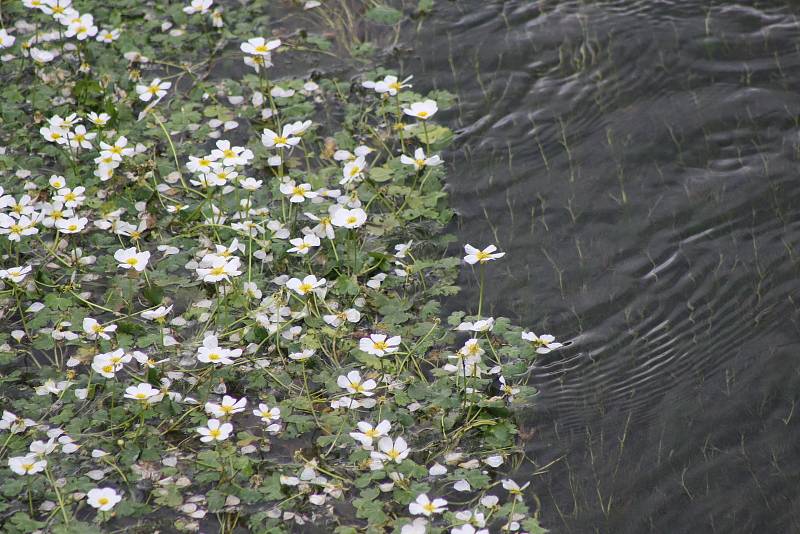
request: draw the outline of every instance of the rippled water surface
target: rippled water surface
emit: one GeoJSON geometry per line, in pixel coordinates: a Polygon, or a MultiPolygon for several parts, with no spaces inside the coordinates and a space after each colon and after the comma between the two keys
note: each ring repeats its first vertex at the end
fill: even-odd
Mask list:
{"type": "MultiPolygon", "coordinates": [[[[491,268],[490,309],[540,333],[551,332],[573,344],[540,360],[530,379],[542,392],[522,420],[530,458],[541,468],[523,467],[542,502],[542,522],[559,532],[800,532],[800,430],[800,332],[798,328],[800,297],[800,177],[800,5],[793,2],[621,1],[441,2],[412,38],[414,52],[402,60],[404,71],[417,74],[417,89],[426,84],[458,93],[459,103],[442,117],[460,130],[455,147],[448,155],[452,200],[460,215],[456,234],[475,245],[497,242],[509,255],[491,268]]],[[[474,281],[468,271],[462,281],[468,287],[455,306],[475,299],[474,281]]]]}

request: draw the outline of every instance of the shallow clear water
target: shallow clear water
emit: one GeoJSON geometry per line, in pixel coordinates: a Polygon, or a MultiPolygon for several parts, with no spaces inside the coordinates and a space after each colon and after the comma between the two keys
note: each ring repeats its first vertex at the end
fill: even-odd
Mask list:
{"type": "MultiPolygon", "coordinates": [[[[800,397],[800,248],[800,92],[800,5],[785,2],[619,1],[602,2],[441,2],[410,39],[415,51],[400,60],[404,71],[418,75],[416,88],[439,87],[459,94],[459,104],[442,117],[460,131],[454,149],[449,152],[451,200],[460,214],[456,231],[462,242],[482,245],[496,242],[509,255],[490,269],[489,309],[539,333],[550,332],[573,344],[540,360],[530,379],[542,392],[522,420],[530,458],[547,472],[535,474],[529,463],[518,476],[529,476],[542,503],[542,522],[557,532],[799,532],[800,397]]],[[[476,300],[475,282],[467,270],[462,282],[468,287],[451,305],[454,309],[476,300]]]]}

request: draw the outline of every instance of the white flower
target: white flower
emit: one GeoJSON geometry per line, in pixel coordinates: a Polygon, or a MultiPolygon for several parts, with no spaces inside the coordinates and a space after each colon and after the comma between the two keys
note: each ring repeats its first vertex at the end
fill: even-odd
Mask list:
{"type": "Polygon", "coordinates": [[[307,183],[296,185],[295,181],[290,181],[280,184],[280,192],[290,197],[289,200],[293,203],[301,203],[306,199],[312,199],[317,197],[317,193],[311,190],[311,185],[307,183]]]}
{"type": "Polygon", "coordinates": [[[136,90],[139,96],[139,99],[145,102],[149,102],[155,95],[156,100],[160,100],[167,92],[171,87],[171,82],[166,81],[162,82],[160,78],[156,78],[148,85],[137,85],[136,90]]]}
{"type": "Polygon", "coordinates": [[[263,56],[269,56],[272,51],[278,48],[281,44],[281,39],[275,39],[268,41],[261,37],[252,38],[240,44],[240,48],[244,53],[252,55],[263,56]]]}
{"type": "Polygon", "coordinates": [[[39,460],[37,455],[33,454],[28,454],[28,455],[16,457],[10,457],[8,461],[9,466],[13,472],[19,475],[32,475],[43,471],[47,465],[47,461],[43,459],[39,460]]]}
{"type": "Polygon", "coordinates": [[[402,164],[413,165],[416,171],[418,171],[427,166],[437,166],[441,164],[442,160],[437,154],[430,157],[426,157],[423,148],[416,148],[413,158],[402,154],[400,158],[402,164]]]}
{"type": "Polygon", "coordinates": [[[337,384],[342,388],[353,394],[355,393],[359,393],[365,396],[371,396],[375,394],[372,390],[376,389],[377,384],[375,380],[369,379],[362,382],[362,378],[358,370],[354,370],[349,372],[346,376],[340,375],[337,380],[337,384]]]}
{"type": "Polygon", "coordinates": [[[258,409],[253,410],[253,414],[262,419],[266,423],[268,423],[280,419],[281,413],[280,408],[276,407],[271,408],[267,405],[263,403],[259,405],[258,409]]]}
{"type": "Polygon", "coordinates": [[[111,43],[115,41],[120,37],[121,31],[115,28],[113,29],[106,29],[102,30],[97,34],[96,39],[98,42],[107,43],[105,44],[111,43]]]}
{"type": "Polygon", "coordinates": [[[431,501],[425,493],[418,495],[415,501],[409,504],[409,510],[412,515],[424,515],[428,517],[436,513],[442,513],[447,507],[447,500],[438,498],[431,501]]]}
{"type": "Polygon", "coordinates": [[[388,93],[389,95],[394,96],[403,88],[411,87],[411,85],[407,83],[414,77],[410,76],[401,81],[398,80],[397,76],[391,75],[386,75],[383,80],[375,81],[366,81],[362,83],[363,87],[372,89],[376,92],[380,94],[388,93]]]}
{"type": "Polygon", "coordinates": [[[556,341],[554,336],[547,334],[539,336],[532,332],[523,331],[521,335],[522,339],[531,342],[537,347],[536,352],[540,354],[546,354],[556,349],[560,348],[564,345],[556,341]]]}
{"type": "Polygon", "coordinates": [[[90,112],[87,117],[89,121],[97,126],[102,127],[106,126],[108,122],[111,118],[107,113],[102,113],[98,114],[94,112],[90,112]]]}
{"type": "Polygon", "coordinates": [[[208,13],[213,3],[213,0],[192,0],[189,6],[185,6],[183,9],[184,13],[191,15],[196,13],[203,14],[208,13]]]}
{"type": "Polygon", "coordinates": [[[372,355],[381,356],[392,353],[398,350],[401,340],[401,336],[394,336],[387,339],[387,336],[383,334],[371,334],[370,336],[361,338],[359,344],[359,349],[362,351],[372,355]]]}
{"type": "Polygon", "coordinates": [[[125,269],[130,269],[132,268],[140,272],[145,269],[150,257],[150,251],[138,252],[135,246],[127,249],[120,249],[115,252],[114,257],[119,264],[118,267],[125,269]]]}
{"type": "Polygon", "coordinates": [[[209,254],[200,263],[196,271],[201,280],[205,282],[216,282],[222,280],[229,280],[231,276],[240,276],[242,273],[239,269],[241,261],[238,257],[227,257],[209,254]]]}
{"type": "Polygon", "coordinates": [[[320,240],[315,234],[308,234],[301,238],[290,239],[290,243],[294,246],[286,251],[290,253],[297,253],[303,255],[308,254],[311,250],[311,249],[320,245],[320,240]]]}
{"type": "Polygon", "coordinates": [[[96,339],[99,337],[108,340],[112,339],[109,333],[113,333],[117,329],[117,325],[115,324],[104,326],[95,319],[88,317],[83,319],[82,327],[87,336],[87,338],[91,340],[96,339]]]}
{"type": "Polygon", "coordinates": [[[124,397],[130,399],[144,402],[147,401],[159,401],[160,391],[152,386],[151,384],[144,382],[134,386],[129,386],[125,391],[124,397]]]}
{"type": "Polygon", "coordinates": [[[16,38],[8,33],[5,29],[0,29],[0,48],[7,48],[13,46],[16,40],[16,38]]]}
{"type": "Polygon", "coordinates": [[[361,313],[356,309],[351,308],[334,314],[327,314],[323,315],[323,320],[332,327],[337,328],[342,325],[345,321],[353,323],[359,322],[361,318],[361,313]]]}
{"type": "Polygon", "coordinates": [[[80,206],[87,197],[83,194],[86,189],[85,187],[77,187],[71,190],[68,186],[63,188],[58,190],[57,194],[53,196],[53,201],[62,203],[69,208],[76,208],[80,206]]]}
{"type": "Polygon", "coordinates": [[[94,25],[92,14],[83,14],[75,20],[74,18],[68,26],[66,32],[63,34],[67,37],[74,37],[80,41],[85,40],[90,37],[94,37],[98,31],[98,27],[94,25]]]}
{"type": "Polygon", "coordinates": [[[505,479],[501,481],[501,482],[504,489],[516,500],[521,501],[522,499],[522,493],[530,484],[530,482],[527,482],[521,486],[511,479],[505,479]]]}
{"type": "Polygon", "coordinates": [[[342,173],[343,176],[339,183],[341,186],[362,178],[366,169],[366,162],[364,157],[359,157],[354,160],[347,163],[344,167],[342,173]]]}
{"type": "Polygon", "coordinates": [[[463,331],[471,331],[478,332],[491,331],[494,325],[494,318],[488,318],[486,319],[482,319],[474,322],[463,322],[458,325],[454,330],[463,331]]]}
{"type": "Polygon", "coordinates": [[[481,264],[501,258],[506,254],[503,252],[495,252],[498,248],[494,245],[490,245],[482,250],[480,250],[468,244],[464,246],[465,254],[464,261],[469,264],[474,264],[480,262],[481,264]]]}
{"type": "Polygon", "coordinates": [[[88,223],[88,219],[85,217],[72,217],[68,218],[63,218],[55,220],[55,228],[64,234],[70,234],[81,233],[88,223]]]}
{"type": "Polygon", "coordinates": [[[302,281],[296,278],[292,278],[286,282],[286,287],[291,290],[293,290],[300,295],[304,296],[316,289],[324,285],[326,282],[325,278],[318,279],[313,275],[307,275],[302,281]]]}
{"type": "Polygon", "coordinates": [[[73,148],[84,148],[88,149],[93,147],[91,140],[95,138],[98,134],[94,133],[87,133],[85,126],[79,125],[75,127],[73,133],[69,137],[69,145],[73,148]]]}
{"type": "Polygon", "coordinates": [[[402,527],[400,534],[426,534],[428,522],[422,518],[417,518],[411,523],[407,524],[402,527]]]}
{"type": "Polygon", "coordinates": [[[135,155],[135,149],[127,146],[128,139],[124,136],[120,136],[112,146],[102,141],[100,143],[101,152],[99,157],[104,158],[109,158],[114,161],[121,161],[123,157],[129,157],[135,155]]]}
{"type": "Polygon", "coordinates": [[[489,529],[484,529],[478,530],[471,524],[467,523],[458,527],[454,527],[451,529],[450,534],[489,534],[489,529]]]}
{"type": "Polygon", "coordinates": [[[4,409],[0,418],[0,430],[8,430],[13,434],[22,432],[29,427],[36,425],[36,422],[30,419],[23,419],[4,409]]]}
{"type": "Polygon", "coordinates": [[[331,222],[334,226],[354,229],[363,225],[366,221],[367,217],[366,212],[360,208],[351,209],[341,208],[334,212],[331,222]]]}
{"type": "Polygon", "coordinates": [[[435,101],[429,99],[422,102],[418,102],[412,103],[410,107],[403,109],[404,114],[423,120],[426,120],[430,118],[438,111],[438,107],[435,101]]]}
{"type": "Polygon", "coordinates": [[[406,442],[402,437],[398,437],[394,441],[389,437],[382,437],[378,442],[378,451],[374,451],[371,453],[371,457],[377,460],[392,461],[399,464],[409,455],[410,451],[406,442]]]}
{"type": "Polygon", "coordinates": [[[373,427],[369,422],[361,422],[357,423],[358,432],[350,432],[349,435],[354,439],[361,443],[364,448],[370,450],[372,450],[373,440],[387,435],[391,428],[391,423],[387,420],[382,420],[379,424],[373,427]]]}
{"type": "Polygon", "coordinates": [[[492,467],[498,467],[503,464],[504,461],[502,455],[495,455],[487,457],[483,461],[484,463],[492,467]]]}
{"type": "Polygon", "coordinates": [[[118,503],[123,499],[113,488],[105,487],[107,488],[95,488],[90,490],[87,494],[87,501],[89,505],[101,511],[109,511],[118,503]]]}
{"type": "Polygon", "coordinates": [[[225,365],[229,365],[234,363],[233,358],[239,357],[242,353],[242,349],[229,349],[223,348],[218,345],[218,341],[216,335],[205,335],[202,346],[198,348],[198,351],[196,356],[199,361],[205,363],[219,363],[225,365]]]}
{"type": "Polygon", "coordinates": [[[50,51],[40,49],[35,47],[30,49],[29,53],[34,62],[39,63],[47,63],[53,60],[57,55],[57,53],[50,51]]]}
{"type": "Polygon", "coordinates": [[[246,165],[254,156],[251,150],[238,146],[231,146],[230,142],[226,140],[220,140],[216,142],[216,149],[212,151],[210,157],[215,161],[220,161],[223,165],[227,166],[246,165]]]}
{"type": "Polygon", "coordinates": [[[248,177],[244,179],[239,178],[239,186],[248,191],[255,191],[261,188],[263,184],[263,181],[255,179],[251,177],[248,177]]]}
{"type": "Polygon", "coordinates": [[[29,265],[24,267],[14,267],[7,269],[0,270],[0,279],[6,279],[10,280],[15,283],[19,283],[23,281],[27,274],[31,272],[32,267],[29,265]]]}
{"type": "Polygon", "coordinates": [[[118,352],[120,357],[124,354],[123,349],[119,349],[113,353],[98,354],[94,357],[91,368],[105,378],[114,378],[116,372],[122,369],[124,362],[122,358],[115,356],[118,352]]]}
{"type": "Polygon", "coordinates": [[[293,136],[292,129],[287,125],[283,127],[282,134],[280,135],[269,129],[265,129],[261,137],[262,143],[265,147],[270,148],[274,147],[281,148],[290,148],[300,143],[301,139],[298,137],[293,136]]]}
{"type": "Polygon", "coordinates": [[[434,476],[440,476],[447,473],[447,468],[439,463],[435,463],[434,465],[430,467],[429,471],[429,475],[434,476]]]}
{"type": "Polygon", "coordinates": [[[228,438],[233,429],[232,424],[228,423],[220,424],[219,419],[209,419],[206,427],[199,427],[195,430],[203,437],[199,438],[202,442],[223,441],[228,438]]]}
{"type": "Polygon", "coordinates": [[[290,353],[289,356],[290,359],[298,361],[302,361],[307,359],[314,355],[315,350],[311,349],[305,349],[299,352],[290,353]]]}
{"type": "Polygon", "coordinates": [[[462,479],[458,481],[454,484],[454,488],[456,491],[463,492],[471,491],[471,487],[468,481],[462,479]]]}
{"type": "Polygon", "coordinates": [[[141,314],[142,318],[150,320],[157,320],[162,318],[169,314],[173,307],[173,305],[167,306],[169,307],[161,306],[155,309],[143,311],[141,314]]]}
{"type": "Polygon", "coordinates": [[[0,234],[6,234],[8,241],[21,241],[21,237],[37,234],[39,230],[35,227],[36,221],[25,215],[21,216],[17,219],[0,212],[0,234]]]}
{"type": "Polygon", "coordinates": [[[52,394],[59,395],[72,384],[68,381],[61,381],[57,382],[51,378],[50,379],[45,380],[41,386],[36,386],[34,389],[37,395],[45,395],[52,394]]]}
{"type": "Polygon", "coordinates": [[[205,411],[210,415],[217,417],[226,417],[244,411],[248,400],[245,398],[237,399],[231,396],[225,395],[219,404],[210,402],[205,403],[205,411]]]}

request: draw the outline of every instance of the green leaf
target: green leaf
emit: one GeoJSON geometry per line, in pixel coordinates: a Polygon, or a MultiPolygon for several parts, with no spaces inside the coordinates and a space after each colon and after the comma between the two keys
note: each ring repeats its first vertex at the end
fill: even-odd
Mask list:
{"type": "Polygon", "coordinates": [[[386,6],[376,6],[366,12],[366,18],[371,21],[381,24],[389,25],[393,25],[401,21],[403,16],[402,12],[392,7],[386,6]]]}

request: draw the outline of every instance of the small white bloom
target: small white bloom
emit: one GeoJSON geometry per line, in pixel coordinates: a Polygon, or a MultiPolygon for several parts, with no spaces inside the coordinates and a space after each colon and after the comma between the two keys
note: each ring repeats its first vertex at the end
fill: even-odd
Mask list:
{"type": "Polygon", "coordinates": [[[109,511],[118,503],[122,500],[122,497],[116,493],[115,489],[106,487],[107,488],[95,488],[90,490],[87,494],[87,501],[89,505],[101,511],[109,511]]]}

